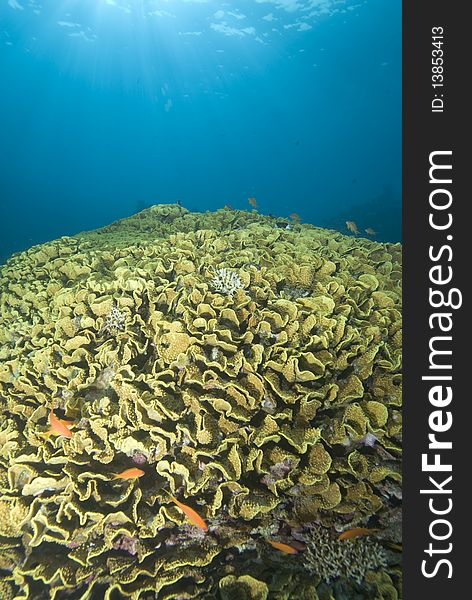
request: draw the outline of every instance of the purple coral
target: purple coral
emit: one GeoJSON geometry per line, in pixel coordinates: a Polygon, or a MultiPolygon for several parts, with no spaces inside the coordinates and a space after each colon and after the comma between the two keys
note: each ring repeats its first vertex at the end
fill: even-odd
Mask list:
{"type": "Polygon", "coordinates": [[[138,550],[139,542],[137,538],[124,535],[114,541],[113,545],[113,549],[117,550],[121,550],[126,552],[134,556],[137,554],[138,550]]]}
{"type": "Polygon", "coordinates": [[[133,462],[137,465],[142,465],[146,463],[147,461],[147,457],[143,452],[136,450],[135,450],[132,456],[132,458],[133,462]]]}

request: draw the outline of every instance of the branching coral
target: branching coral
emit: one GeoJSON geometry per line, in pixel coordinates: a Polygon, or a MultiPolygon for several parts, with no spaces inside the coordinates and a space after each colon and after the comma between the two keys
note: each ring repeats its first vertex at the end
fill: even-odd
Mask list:
{"type": "Polygon", "coordinates": [[[361,538],[354,540],[337,540],[325,529],[321,527],[313,527],[311,533],[311,541],[303,555],[303,561],[309,571],[319,576],[323,581],[330,583],[338,578],[351,579],[361,585],[367,573],[372,570],[387,566],[387,558],[385,550],[374,538],[361,538]]]}
{"type": "Polygon", "coordinates": [[[119,310],[116,306],[113,306],[110,311],[105,317],[102,331],[107,334],[116,335],[119,331],[123,331],[125,327],[125,314],[119,310]]]}
{"type": "Polygon", "coordinates": [[[243,285],[237,273],[236,273],[225,268],[220,268],[215,270],[215,272],[211,282],[212,287],[217,291],[232,297],[238,289],[242,289],[243,285]]]}

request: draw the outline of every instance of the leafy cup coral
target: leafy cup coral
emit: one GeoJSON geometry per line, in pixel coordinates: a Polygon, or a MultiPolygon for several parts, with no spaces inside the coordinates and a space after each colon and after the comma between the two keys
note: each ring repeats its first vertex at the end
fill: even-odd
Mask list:
{"type": "Polygon", "coordinates": [[[93,599],[260,598],[390,597],[400,589],[397,558],[379,548],[387,540],[398,542],[401,442],[401,248],[306,225],[280,228],[278,219],[244,211],[223,210],[212,213],[191,213],[176,205],[158,205],[102,229],[36,246],[9,259],[0,274],[0,492],[0,589],[5,597],[29,600],[93,599]],[[360,525],[379,528],[375,541],[348,540],[355,556],[374,546],[379,559],[359,572],[336,579],[333,565],[320,570],[313,537],[336,539],[337,532],[360,525]],[[208,533],[192,525],[170,494],[197,512],[209,525],[208,533]],[[72,421],[71,436],[49,435],[51,409],[59,420],[72,421]],[[304,548],[289,559],[266,540],[299,541],[304,548]],[[139,479],[117,479],[113,476],[137,465],[145,472],[139,479]],[[220,268],[221,284],[211,281],[220,268]]]}

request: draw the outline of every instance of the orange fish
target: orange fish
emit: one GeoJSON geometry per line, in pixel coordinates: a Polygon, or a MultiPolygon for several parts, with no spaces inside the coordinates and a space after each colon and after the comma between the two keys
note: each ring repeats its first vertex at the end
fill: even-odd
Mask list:
{"type": "Polygon", "coordinates": [[[63,420],[58,418],[54,413],[52,408],[49,415],[49,420],[50,426],[49,430],[42,435],[48,438],[52,435],[62,436],[64,437],[71,438],[72,434],[70,430],[75,424],[71,421],[63,420]]]}
{"type": "Polygon", "coordinates": [[[255,198],[256,197],[249,197],[248,200],[249,204],[254,208],[257,208],[257,202],[255,198]]]}
{"type": "Polygon", "coordinates": [[[206,532],[208,530],[208,526],[201,516],[193,509],[180,501],[170,494],[167,490],[163,490],[168,494],[171,499],[184,513],[190,522],[206,532]]]}
{"type": "Polygon", "coordinates": [[[298,549],[294,547],[284,543],[271,540],[267,540],[267,542],[275,548],[287,554],[296,554],[300,551],[298,549]]]}
{"type": "Polygon", "coordinates": [[[391,548],[396,551],[402,552],[402,544],[398,544],[391,542],[387,542],[387,546],[391,548]]]}
{"type": "Polygon", "coordinates": [[[291,213],[289,216],[289,218],[293,221],[297,223],[300,223],[301,221],[301,217],[296,213],[291,213]]]}
{"type": "Polygon", "coordinates": [[[351,221],[346,221],[346,225],[347,229],[356,235],[360,234],[357,226],[355,222],[351,221]]]}
{"type": "Polygon", "coordinates": [[[142,470],[138,468],[134,467],[130,468],[129,468],[118,474],[113,474],[114,479],[136,479],[140,477],[146,473],[142,470]]]}
{"type": "Polygon", "coordinates": [[[361,536],[368,535],[376,532],[380,529],[372,528],[366,528],[360,527],[358,528],[354,528],[347,530],[343,532],[338,536],[338,540],[348,539],[352,539],[361,536]]]}
{"type": "Polygon", "coordinates": [[[367,235],[374,236],[378,233],[375,230],[369,227],[364,230],[367,235]]]}

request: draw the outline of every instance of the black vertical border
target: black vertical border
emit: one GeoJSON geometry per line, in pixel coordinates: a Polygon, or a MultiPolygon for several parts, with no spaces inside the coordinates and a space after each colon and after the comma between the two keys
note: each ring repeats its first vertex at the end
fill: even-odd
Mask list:
{"type": "Polygon", "coordinates": [[[472,106],[466,91],[471,81],[471,52],[472,27],[466,16],[467,3],[451,0],[404,0],[403,5],[403,226],[404,252],[403,307],[404,319],[404,401],[403,418],[404,452],[404,596],[407,600],[443,600],[472,597],[469,571],[472,524],[472,363],[472,321],[466,287],[472,278],[472,218],[468,209],[472,202],[468,179],[472,172],[470,142],[471,137],[470,114],[472,106]],[[430,244],[436,248],[448,242],[454,254],[449,264],[453,270],[452,286],[463,292],[463,306],[457,310],[452,310],[452,376],[453,400],[448,408],[453,414],[452,428],[441,436],[452,441],[452,450],[442,452],[441,460],[452,460],[452,494],[441,498],[452,497],[453,508],[447,516],[453,527],[451,538],[442,543],[430,539],[429,524],[437,517],[431,513],[428,504],[429,496],[420,494],[420,490],[428,487],[428,476],[435,474],[421,472],[421,455],[428,451],[429,415],[433,408],[428,400],[429,382],[422,381],[422,376],[427,374],[430,351],[428,345],[432,333],[428,321],[429,315],[436,311],[429,306],[429,270],[432,264],[428,256],[430,244]],[[429,195],[434,187],[429,182],[429,154],[439,150],[452,150],[452,185],[448,188],[453,194],[451,240],[445,241],[446,233],[433,230],[429,225],[429,195]],[[434,91],[432,87],[432,27],[444,27],[444,113],[432,113],[431,107],[434,91]],[[422,560],[428,559],[429,570],[439,558],[449,559],[452,565],[452,578],[448,578],[449,568],[444,565],[440,567],[436,576],[428,579],[421,572],[422,560]],[[430,559],[425,552],[431,541],[442,550],[451,542],[453,550],[446,554],[436,554],[430,559]]]}

